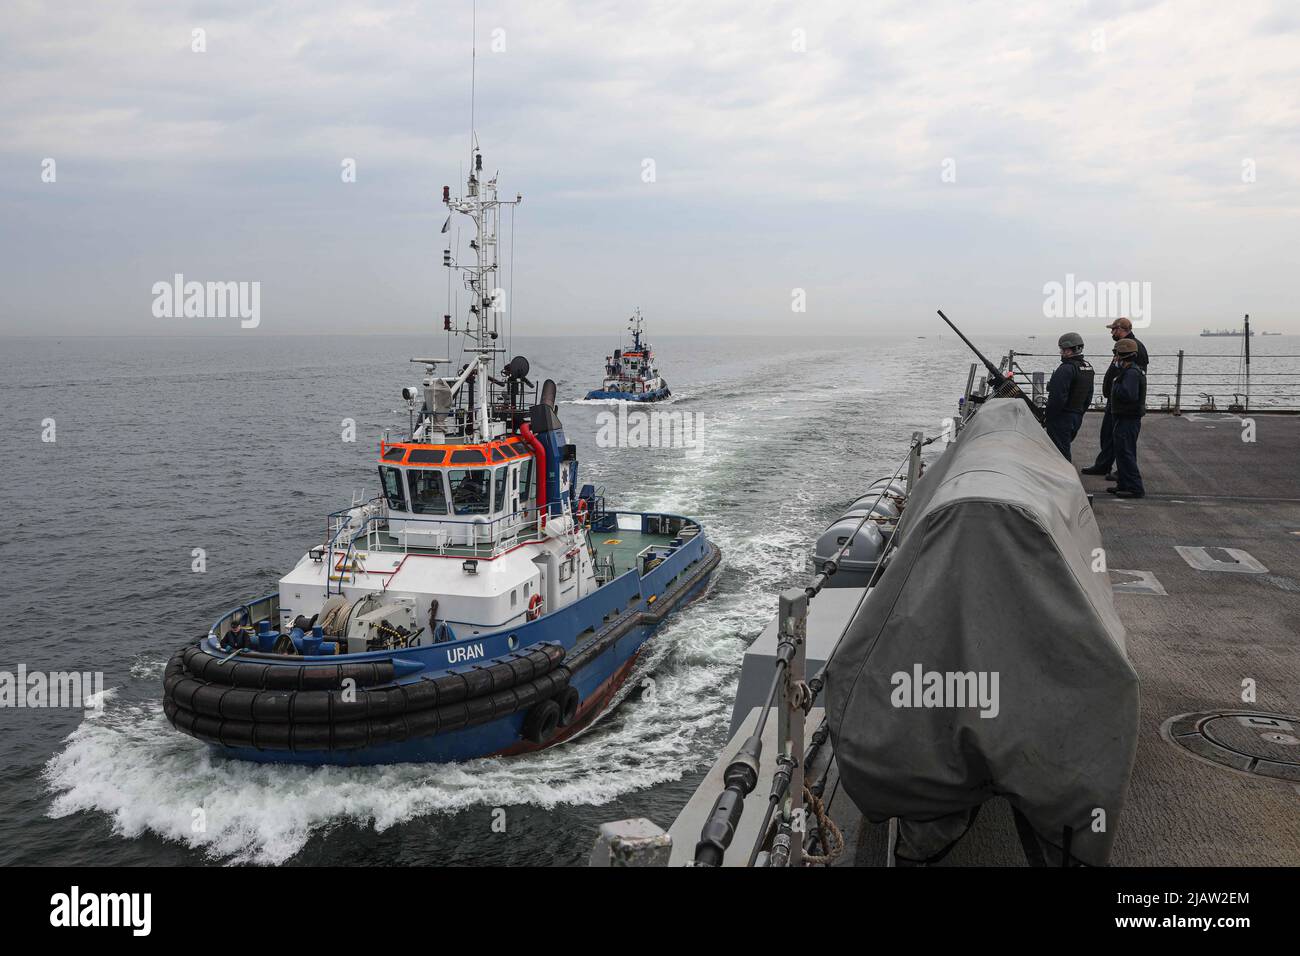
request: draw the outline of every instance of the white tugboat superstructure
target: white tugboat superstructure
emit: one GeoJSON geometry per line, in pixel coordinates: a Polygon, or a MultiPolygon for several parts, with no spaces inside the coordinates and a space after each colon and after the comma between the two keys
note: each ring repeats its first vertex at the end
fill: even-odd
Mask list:
{"type": "Polygon", "coordinates": [[[558,498],[548,502],[539,485],[533,450],[517,429],[527,429],[525,399],[536,396],[526,360],[517,356],[498,376],[504,291],[496,284],[501,208],[522,202],[497,198],[497,176],[482,181],[482,153],[476,146],[464,197],[453,197],[445,186],[442,200],[452,214],[465,214],[475,223],[466,262],[448,245],[443,265],[462,273],[470,303],[461,323],[445,315],[444,328],[465,340],[466,361],[453,377],[436,374],[449,359],[412,358],[427,369],[420,389],[403,389],[413,425],[405,438],[380,443],[381,496],[337,516],[322,559],[319,548],[311,550],[280,583],[280,616],[285,631],[293,620],[348,603],[347,651],[371,650],[390,631],[408,631],[411,646],[433,641],[449,627],[457,634],[483,635],[516,626],[581,599],[599,585],[588,534],[575,519],[571,468],[558,468],[558,498]]]}

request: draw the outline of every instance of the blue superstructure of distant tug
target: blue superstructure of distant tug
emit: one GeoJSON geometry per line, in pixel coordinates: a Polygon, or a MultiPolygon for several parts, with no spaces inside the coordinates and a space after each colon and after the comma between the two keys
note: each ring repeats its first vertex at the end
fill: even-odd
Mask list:
{"type": "Polygon", "coordinates": [[[465,261],[449,245],[443,263],[463,273],[470,306],[462,323],[445,316],[444,328],[463,337],[462,364],[447,358],[413,358],[426,369],[421,385],[403,388],[410,428],[402,438],[380,441],[377,459],[381,493],[328,516],[324,535],[279,582],[277,591],[239,605],[218,619],[201,640],[180,649],[166,667],[163,712],[174,727],[236,758],[262,762],[353,764],[456,760],[537,750],[570,738],[608,709],[647,639],[672,611],[703,592],[720,556],[695,520],[677,514],[616,512],[592,485],[578,486],[578,453],[562,431],[553,381],[533,385],[528,360],[517,355],[498,370],[501,303],[497,279],[500,208],[521,202],[498,200],[496,177],[484,180],[482,155],[475,142],[465,197],[442,196],[451,214],[469,216],[476,230],[465,261]]]}
{"type": "Polygon", "coordinates": [[[629,328],[632,333],[633,343],[631,349],[616,349],[612,355],[606,357],[605,376],[601,388],[590,391],[585,396],[587,400],[612,400],[638,402],[650,402],[661,401],[672,396],[667,383],[658,372],[652,346],[643,340],[643,318],[638,308],[629,321],[629,328]]]}

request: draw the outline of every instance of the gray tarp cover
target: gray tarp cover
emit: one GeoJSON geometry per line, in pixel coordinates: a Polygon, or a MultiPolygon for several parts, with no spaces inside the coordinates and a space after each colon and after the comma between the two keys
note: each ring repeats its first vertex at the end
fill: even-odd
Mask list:
{"type": "Polygon", "coordinates": [[[1109,575],[1094,569],[1103,543],[1080,480],[1020,399],[989,399],[918,483],[901,519],[899,548],[850,626],[826,671],[827,710],[841,779],[850,797],[869,819],[901,818],[906,846],[923,855],[936,854],[963,832],[973,807],[1000,793],[1022,812],[1047,848],[1048,859],[1071,827],[1071,853],[1078,861],[1099,866],[1107,861],[1122,807],[1135,753],[1139,706],[1138,679],[1125,654],[1125,631],[1114,609],[1109,575]],[[896,674],[923,672],[997,672],[998,714],[985,718],[975,707],[896,706],[908,689],[896,674]]]}

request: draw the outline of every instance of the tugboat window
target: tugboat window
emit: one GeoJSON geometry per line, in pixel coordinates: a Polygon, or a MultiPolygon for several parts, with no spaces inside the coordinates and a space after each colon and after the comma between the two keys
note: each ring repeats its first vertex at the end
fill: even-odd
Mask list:
{"type": "Polygon", "coordinates": [[[533,465],[534,459],[530,456],[523,461],[522,466],[522,476],[520,482],[520,495],[521,501],[527,502],[532,496],[532,483],[533,465]]]}
{"type": "Polygon", "coordinates": [[[459,449],[452,451],[450,461],[453,464],[468,464],[485,463],[487,460],[487,456],[482,450],[476,449],[459,449]]]}
{"type": "Polygon", "coordinates": [[[490,509],[490,471],[486,469],[452,469],[448,474],[454,511],[458,515],[487,514],[490,509]]]}
{"type": "Polygon", "coordinates": [[[442,464],[446,456],[446,451],[439,449],[412,449],[408,461],[413,464],[442,464]]]}
{"type": "Polygon", "coordinates": [[[389,466],[380,466],[379,469],[384,492],[389,508],[398,511],[406,511],[406,497],[400,470],[389,466]]]}
{"type": "Polygon", "coordinates": [[[422,469],[410,471],[412,506],[413,511],[418,514],[432,514],[443,515],[447,513],[447,498],[441,470],[422,469]]]}
{"type": "Polygon", "coordinates": [[[494,511],[499,512],[503,511],[505,506],[505,498],[507,486],[507,469],[501,468],[495,470],[495,492],[494,511]]]}

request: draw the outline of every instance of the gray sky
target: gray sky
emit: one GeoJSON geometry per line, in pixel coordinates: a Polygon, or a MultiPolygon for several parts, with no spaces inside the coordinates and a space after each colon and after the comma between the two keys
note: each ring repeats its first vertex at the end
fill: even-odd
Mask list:
{"type": "MultiPolygon", "coordinates": [[[[1150,283],[1151,334],[1234,324],[1248,311],[1259,327],[1300,333],[1294,285],[1300,228],[1300,10],[1294,2],[794,2],[481,2],[478,11],[477,126],[488,169],[500,169],[503,196],[520,192],[512,302],[516,334],[615,332],[638,304],[654,332],[869,332],[931,327],[936,306],[976,331],[1049,331],[1092,323],[1044,316],[1047,282],[1150,283]],[[791,311],[795,288],[806,290],[807,312],[791,311]],[[644,159],[654,160],[655,182],[643,182],[644,159]]],[[[470,3],[190,2],[39,3],[9,0],[0,42],[0,334],[239,333],[237,319],[154,317],[152,284],[172,279],[261,282],[261,331],[415,331],[439,324],[446,300],[440,186],[459,191],[468,146],[470,3]],[[357,182],[341,181],[343,159],[356,159],[357,182]],[[206,52],[191,51],[193,29],[206,31],[206,52]],[[55,182],[41,181],[46,158],[55,160],[55,182]]]]}

